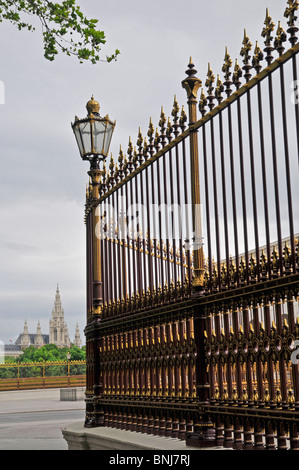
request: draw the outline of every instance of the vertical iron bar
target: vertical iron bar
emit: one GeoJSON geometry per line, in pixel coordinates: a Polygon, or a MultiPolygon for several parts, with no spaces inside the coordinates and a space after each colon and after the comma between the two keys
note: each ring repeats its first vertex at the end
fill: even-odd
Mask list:
{"type": "Polygon", "coordinates": [[[230,286],[229,267],[230,269],[229,262],[229,248],[228,229],[227,212],[226,189],[225,167],[224,158],[223,132],[223,128],[222,111],[219,114],[219,120],[220,142],[220,151],[221,161],[222,183],[222,193],[223,203],[224,225],[225,246],[226,262],[226,267],[227,271],[226,284],[228,288],[230,286]]]}
{"type": "MultiPolygon", "coordinates": [[[[128,187],[129,183],[128,181],[125,185],[125,189],[126,207],[125,211],[126,215],[126,232],[127,230],[126,236],[126,240],[127,246],[126,250],[127,254],[127,268],[128,288],[128,296],[129,302],[131,301],[132,291],[132,282],[131,261],[131,256],[130,241],[130,237],[128,227],[129,229],[128,218],[128,187]]],[[[125,244],[125,239],[124,242],[125,244]]]]}
{"type": "Polygon", "coordinates": [[[284,72],[283,65],[280,65],[280,79],[282,111],[283,124],[284,144],[285,156],[286,176],[287,190],[288,206],[289,220],[290,240],[292,257],[291,260],[293,268],[293,273],[296,272],[295,251],[294,229],[293,218],[292,193],[291,187],[290,168],[289,157],[288,138],[287,121],[286,110],[285,89],[284,72]]]}
{"type": "Polygon", "coordinates": [[[123,298],[124,304],[125,306],[128,291],[127,272],[126,251],[126,238],[125,233],[126,229],[125,224],[125,217],[126,213],[124,209],[124,185],[122,185],[121,188],[121,213],[122,211],[121,219],[122,225],[121,230],[122,252],[122,272],[123,298]]]}
{"type": "Polygon", "coordinates": [[[205,192],[206,217],[207,234],[208,250],[208,259],[209,281],[209,288],[211,292],[212,286],[212,257],[211,244],[210,221],[209,196],[208,178],[207,163],[206,137],[205,123],[202,127],[203,139],[203,152],[204,170],[205,192]]]}
{"type": "MultiPolygon", "coordinates": [[[[147,202],[146,206],[147,210],[147,222],[148,228],[147,226],[148,234],[147,240],[148,250],[148,273],[149,283],[150,293],[152,297],[153,291],[153,265],[151,253],[151,222],[150,218],[151,214],[150,213],[150,204],[149,183],[149,177],[148,173],[149,171],[149,167],[146,167],[145,171],[146,173],[146,198],[147,202]]],[[[151,170],[152,172],[152,168],[151,166],[151,170]]]]}
{"type": "Polygon", "coordinates": [[[157,173],[158,193],[158,197],[159,225],[159,230],[160,250],[160,267],[161,271],[160,276],[161,282],[162,296],[163,298],[164,292],[164,287],[165,289],[164,282],[164,270],[163,255],[163,251],[162,246],[163,248],[162,230],[161,223],[162,225],[161,206],[161,194],[160,173],[160,158],[157,162],[157,173]]]}
{"type": "Polygon", "coordinates": [[[239,255],[238,232],[237,216],[236,207],[236,201],[235,182],[234,159],[233,137],[232,134],[232,125],[231,104],[228,107],[228,115],[229,137],[229,142],[230,164],[231,181],[232,199],[233,220],[234,230],[234,236],[235,254],[236,272],[237,286],[239,286],[239,255]]]}
{"type": "Polygon", "coordinates": [[[263,112],[262,101],[261,86],[260,82],[257,83],[258,99],[258,112],[259,118],[260,140],[261,159],[262,171],[263,191],[264,207],[264,211],[265,229],[266,235],[267,257],[267,266],[269,280],[271,277],[271,266],[270,259],[271,261],[270,240],[269,218],[268,203],[267,180],[267,175],[265,159],[264,135],[263,120],[263,112]]]}
{"type": "Polygon", "coordinates": [[[121,305],[123,290],[122,279],[122,267],[121,246],[121,238],[120,234],[121,230],[120,225],[121,220],[119,206],[119,196],[118,191],[119,190],[115,191],[116,203],[116,208],[117,230],[117,237],[118,245],[117,243],[118,264],[117,262],[118,270],[118,299],[121,305]]]}
{"type": "Polygon", "coordinates": [[[216,248],[217,260],[218,282],[218,287],[221,291],[221,259],[220,250],[219,227],[218,203],[217,190],[217,185],[216,168],[215,151],[215,147],[214,126],[213,119],[210,120],[211,136],[211,145],[212,155],[213,187],[214,201],[215,223],[215,228],[216,248]]]}
{"type": "MultiPolygon", "coordinates": [[[[298,160],[298,166],[299,164],[299,105],[298,98],[296,98],[294,103],[295,109],[296,131],[297,130],[297,142],[298,160]]],[[[297,69],[296,58],[296,54],[294,54],[292,58],[293,74],[293,80],[295,85],[296,83],[297,89],[299,86],[297,76],[297,69]]]]}
{"type": "MultiPolygon", "coordinates": [[[[136,262],[135,243],[134,233],[135,227],[131,224],[130,220],[130,225],[132,229],[131,239],[132,243],[132,261],[133,269],[132,273],[133,279],[133,288],[134,296],[136,296],[137,291],[136,272],[136,262]]],[[[130,185],[130,205],[132,208],[133,204],[133,180],[131,179],[129,183],[130,185]]]]}
{"type": "Polygon", "coordinates": [[[256,196],[255,173],[254,154],[253,139],[252,120],[251,101],[251,97],[249,89],[247,92],[247,102],[248,122],[249,144],[250,149],[251,177],[252,196],[253,210],[254,230],[255,246],[256,258],[257,280],[259,281],[260,277],[259,262],[259,235],[258,230],[257,209],[256,196]]]}
{"type": "MultiPolygon", "coordinates": [[[[143,176],[143,172],[142,170],[139,174],[140,182],[141,203],[142,209],[142,235],[143,255],[143,281],[144,293],[146,294],[147,290],[147,286],[146,261],[146,234],[145,229],[144,208],[144,195],[143,176]]],[[[142,293],[143,289],[142,289],[141,294],[142,296],[142,293]]]]}
{"type": "Polygon", "coordinates": [[[108,282],[110,266],[108,263],[107,258],[107,237],[104,235],[105,231],[105,223],[104,223],[106,219],[106,201],[103,201],[101,204],[102,209],[101,210],[102,213],[101,218],[101,233],[103,246],[102,251],[102,256],[103,272],[102,276],[103,282],[103,305],[107,304],[108,300],[108,282]]]}
{"type": "Polygon", "coordinates": [[[116,224],[115,215],[116,211],[115,204],[115,193],[113,193],[111,197],[111,201],[112,205],[111,209],[112,213],[111,216],[112,228],[111,226],[112,232],[112,239],[110,236],[110,243],[112,243],[113,261],[114,270],[113,275],[113,293],[114,291],[113,300],[115,302],[117,302],[118,291],[117,288],[117,272],[118,266],[116,254],[116,224]]]}
{"type": "MultiPolygon", "coordinates": [[[[137,253],[136,251],[137,259],[137,273],[138,285],[139,301],[141,300],[142,292],[142,277],[141,254],[140,247],[141,249],[140,234],[140,226],[139,228],[137,224],[137,253]]],[[[138,183],[138,179],[136,175],[135,180],[135,187],[136,203],[137,208],[138,206],[138,196],[139,192],[138,183]]]]}
{"type": "MultiPolygon", "coordinates": [[[[173,182],[174,184],[173,178],[172,157],[172,152],[173,151],[169,150],[169,168],[170,188],[170,206],[173,207],[174,205],[174,191],[173,182]]],[[[174,283],[175,291],[177,288],[177,281],[176,260],[176,245],[175,238],[173,235],[172,238],[173,260],[174,271],[173,269],[174,279],[174,283]]],[[[170,210],[169,214],[170,213],[172,218],[171,227],[172,235],[174,234],[173,225],[173,214],[170,210]]]]}
{"type": "Polygon", "coordinates": [[[166,278],[167,280],[168,290],[170,285],[171,280],[170,265],[170,259],[169,238],[169,229],[168,208],[168,196],[167,192],[168,186],[167,181],[166,160],[166,154],[162,155],[163,161],[163,166],[164,188],[164,206],[166,210],[165,218],[166,234],[166,241],[165,239],[166,247],[166,255],[167,261],[166,266],[167,272],[166,270],[167,275],[166,278]]]}
{"type": "Polygon", "coordinates": [[[245,254],[246,275],[247,283],[248,283],[249,270],[248,249],[248,241],[247,222],[246,199],[245,185],[244,170],[243,146],[242,128],[241,107],[240,102],[240,98],[238,98],[237,101],[238,123],[239,145],[240,170],[241,182],[242,205],[243,211],[244,240],[245,254]]]}
{"type": "Polygon", "coordinates": [[[184,277],[183,254],[183,243],[182,239],[183,235],[182,226],[182,219],[181,197],[180,190],[181,184],[180,180],[179,167],[179,153],[178,146],[177,144],[175,148],[176,156],[176,164],[177,186],[177,196],[178,200],[177,203],[179,208],[180,214],[180,226],[179,230],[180,230],[179,244],[180,258],[179,256],[180,262],[181,280],[181,284],[183,287],[184,277]]]}
{"type": "MultiPolygon", "coordinates": [[[[184,191],[183,192],[185,211],[186,234],[185,240],[187,248],[185,246],[186,262],[188,269],[188,289],[190,294],[192,278],[191,273],[191,263],[190,250],[189,246],[190,244],[189,221],[189,212],[188,214],[189,206],[188,190],[187,179],[186,158],[185,139],[182,143],[183,145],[182,150],[183,164],[183,187],[184,191]]],[[[183,286],[185,282],[185,277],[182,281],[183,286]]]]}
{"type": "Polygon", "coordinates": [[[155,280],[154,285],[157,292],[159,286],[158,279],[158,270],[157,249],[157,240],[156,219],[156,214],[155,216],[156,209],[155,205],[156,207],[155,200],[156,202],[155,193],[156,195],[155,188],[156,188],[154,174],[154,164],[152,164],[151,167],[151,175],[152,195],[152,199],[153,209],[155,206],[155,212],[154,210],[152,214],[153,218],[153,227],[154,231],[153,244],[154,264],[155,268],[155,280]]]}
{"type": "Polygon", "coordinates": [[[274,178],[274,187],[275,195],[276,213],[277,235],[279,258],[279,263],[280,275],[284,274],[283,273],[282,255],[281,232],[281,227],[280,208],[279,197],[278,180],[277,163],[276,146],[275,131],[274,114],[273,91],[272,76],[270,73],[268,77],[269,89],[269,94],[270,116],[271,131],[272,153],[273,168],[274,178]]]}

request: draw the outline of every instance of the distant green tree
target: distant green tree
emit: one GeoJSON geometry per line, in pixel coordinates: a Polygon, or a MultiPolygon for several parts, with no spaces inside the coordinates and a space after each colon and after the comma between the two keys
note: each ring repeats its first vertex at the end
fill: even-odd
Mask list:
{"type": "MultiPolygon", "coordinates": [[[[59,49],[68,56],[73,55],[77,57],[81,63],[84,61],[89,61],[93,64],[103,60],[100,57],[101,46],[106,43],[105,35],[104,31],[97,29],[98,19],[88,19],[81,11],[75,0],[65,0],[59,3],[54,2],[47,0],[0,0],[0,22],[6,20],[12,23],[20,30],[26,29],[33,32],[36,28],[32,25],[32,21],[27,22],[28,16],[36,17],[41,21],[44,47],[44,56],[48,61],[53,61],[58,53],[59,49]]],[[[120,52],[117,48],[114,53],[106,57],[104,61],[109,62],[115,59],[120,52]]]]}
{"type": "Polygon", "coordinates": [[[50,362],[57,361],[67,361],[67,353],[69,352],[71,357],[70,359],[71,361],[78,360],[85,360],[86,355],[85,348],[80,349],[73,345],[69,348],[59,348],[54,344],[48,344],[38,348],[34,347],[32,345],[25,349],[23,354],[19,358],[20,362],[41,362],[46,361],[50,362]]]}

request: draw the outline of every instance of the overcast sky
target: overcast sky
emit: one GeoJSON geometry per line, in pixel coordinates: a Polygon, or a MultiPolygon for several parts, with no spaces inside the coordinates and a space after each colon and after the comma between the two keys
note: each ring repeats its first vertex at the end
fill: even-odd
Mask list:
{"type": "Polygon", "coordinates": [[[209,61],[215,75],[220,74],[226,45],[232,59],[239,57],[245,27],[252,43],[258,40],[262,47],[261,33],[267,6],[276,26],[279,19],[286,26],[283,15],[287,2],[280,0],[216,0],[208,2],[201,0],[154,0],[147,2],[140,0],[112,0],[104,2],[91,0],[77,0],[82,10],[90,17],[99,18],[99,27],[105,31],[107,42],[102,50],[104,58],[118,48],[122,52],[116,62],[93,65],[79,63],[77,59],[61,55],[52,62],[44,60],[41,32],[20,32],[11,24],[0,23],[0,49],[1,53],[0,80],[5,84],[5,103],[0,105],[1,166],[0,185],[0,340],[4,342],[15,341],[27,319],[30,334],[34,333],[39,319],[43,334],[47,334],[58,281],[71,341],[74,337],[77,322],[83,339],[85,323],[85,240],[84,207],[88,164],[81,161],[71,127],[75,115],[83,118],[86,114],[85,106],[92,94],[100,102],[102,115],[108,114],[117,123],[111,146],[111,152],[117,156],[120,144],[126,151],[129,135],[135,143],[139,125],[146,134],[150,115],[156,127],[162,105],[169,116],[175,94],[180,106],[186,103],[186,94],[181,85],[191,55],[201,80],[205,80],[209,61]]]}

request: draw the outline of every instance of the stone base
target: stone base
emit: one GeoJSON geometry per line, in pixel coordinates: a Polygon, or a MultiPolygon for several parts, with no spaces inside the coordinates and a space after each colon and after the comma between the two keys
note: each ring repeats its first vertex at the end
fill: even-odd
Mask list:
{"type": "Polygon", "coordinates": [[[60,401],[73,401],[84,400],[85,398],[85,388],[83,387],[77,387],[75,388],[61,388],[60,391],[60,401]]]}
{"type": "MultiPolygon", "coordinates": [[[[68,450],[171,450],[181,452],[185,451],[186,453],[192,450],[199,450],[197,447],[187,446],[185,442],[179,439],[174,438],[162,437],[136,432],[123,430],[107,427],[85,428],[82,422],[72,423],[62,430],[62,434],[68,445],[68,450]]],[[[224,449],[220,447],[210,447],[207,449],[224,449]]]]}

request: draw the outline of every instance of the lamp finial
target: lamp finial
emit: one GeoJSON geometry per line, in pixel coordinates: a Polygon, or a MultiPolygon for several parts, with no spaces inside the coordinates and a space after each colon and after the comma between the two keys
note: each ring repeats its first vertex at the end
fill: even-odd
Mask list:
{"type": "Polygon", "coordinates": [[[88,102],[87,101],[86,108],[89,114],[93,113],[91,114],[99,113],[100,106],[99,102],[94,99],[93,94],[91,98],[88,102]]]}

